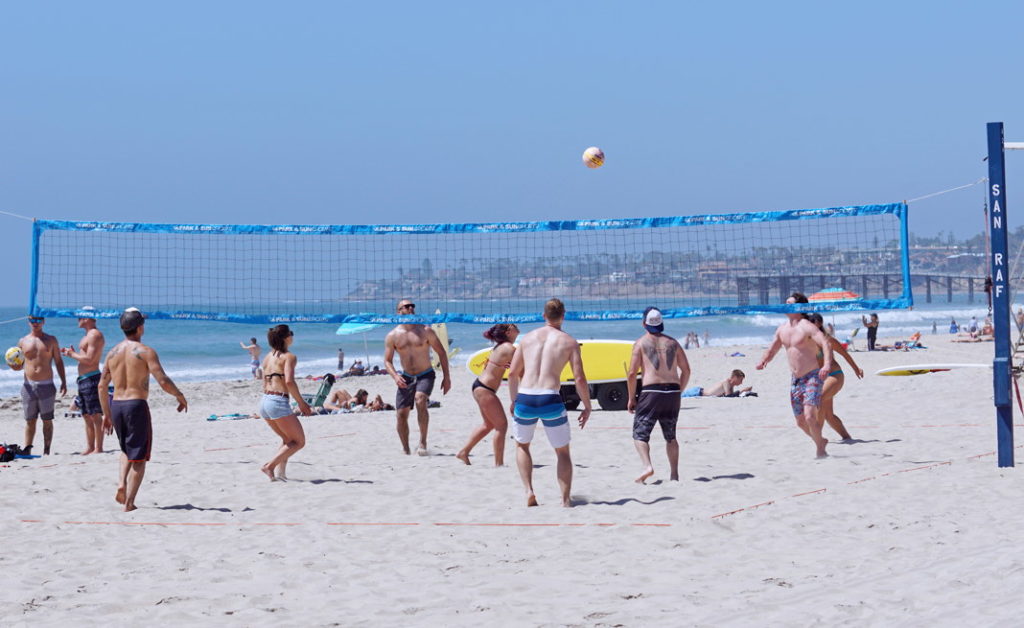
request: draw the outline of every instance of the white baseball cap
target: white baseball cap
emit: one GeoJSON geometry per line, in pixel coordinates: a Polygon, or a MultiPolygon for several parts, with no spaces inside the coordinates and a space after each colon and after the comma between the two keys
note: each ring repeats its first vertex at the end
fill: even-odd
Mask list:
{"type": "Polygon", "coordinates": [[[643,317],[643,324],[645,329],[650,333],[658,334],[664,332],[664,325],[661,311],[654,307],[649,307],[645,309],[643,317]]]}

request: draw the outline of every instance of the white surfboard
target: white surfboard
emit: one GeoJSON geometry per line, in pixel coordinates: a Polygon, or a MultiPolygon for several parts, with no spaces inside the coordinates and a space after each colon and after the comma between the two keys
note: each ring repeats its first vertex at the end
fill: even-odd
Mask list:
{"type": "Polygon", "coordinates": [[[875,375],[886,376],[909,376],[940,372],[963,368],[992,368],[992,364],[952,363],[944,364],[926,364],[889,367],[878,371],[875,375]]]}

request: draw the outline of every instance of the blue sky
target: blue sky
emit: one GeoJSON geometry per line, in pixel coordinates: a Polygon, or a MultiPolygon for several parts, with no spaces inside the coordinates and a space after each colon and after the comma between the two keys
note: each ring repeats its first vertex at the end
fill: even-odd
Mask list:
{"type": "MultiPolygon", "coordinates": [[[[1018,67],[1024,55],[1022,3],[885,2],[835,3],[534,2],[517,3],[325,2],[64,3],[8,5],[0,22],[0,120],[0,209],[33,217],[164,222],[291,223],[400,223],[693,214],[899,201],[985,177],[985,122],[1005,121],[1008,140],[1024,141],[1024,90],[1018,67]],[[604,148],[608,165],[594,172],[581,166],[579,155],[590,144],[604,148]]],[[[911,230],[926,236],[945,230],[969,236],[982,230],[983,189],[979,186],[911,206],[911,230]]],[[[29,223],[0,215],[0,235],[8,261],[4,304],[24,304],[29,282],[29,223]]],[[[1015,198],[1024,206],[1024,153],[1007,153],[1010,226],[1021,224],[1015,198]]]]}

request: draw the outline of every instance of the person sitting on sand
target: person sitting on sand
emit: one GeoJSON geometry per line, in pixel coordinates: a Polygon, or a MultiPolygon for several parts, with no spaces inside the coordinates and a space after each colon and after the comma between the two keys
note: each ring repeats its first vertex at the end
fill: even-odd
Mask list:
{"type": "Polygon", "coordinates": [[[682,396],[689,397],[695,397],[699,396],[710,397],[737,397],[744,393],[748,393],[752,391],[752,386],[741,387],[745,379],[745,374],[742,370],[734,369],[731,373],[729,377],[710,388],[694,387],[688,388],[682,396]]]}
{"type": "Polygon", "coordinates": [[[366,405],[368,393],[365,389],[359,389],[354,396],[343,389],[338,389],[333,391],[324,403],[323,408],[330,411],[350,410],[357,406],[362,406],[366,405]]]}
{"type": "Polygon", "coordinates": [[[378,411],[391,411],[395,410],[394,406],[383,401],[382,396],[378,394],[368,405],[364,406],[367,411],[375,412],[378,411]]]}

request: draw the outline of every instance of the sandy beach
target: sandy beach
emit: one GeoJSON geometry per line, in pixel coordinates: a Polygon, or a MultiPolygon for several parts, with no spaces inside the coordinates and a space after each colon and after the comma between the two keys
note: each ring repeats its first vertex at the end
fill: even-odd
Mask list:
{"type": "MultiPolygon", "coordinates": [[[[472,376],[461,367],[453,370],[454,390],[431,412],[430,457],[404,456],[400,449],[391,412],[304,417],[308,446],[291,460],[288,483],[270,483],[258,468],[277,446],[270,428],[260,420],[206,421],[211,413],[250,412],[257,405],[259,383],[242,380],[183,385],[192,408],[187,415],[175,414],[171,397],[153,392],[155,444],[135,512],[124,514],[113,500],[117,469],[116,438],[109,437],[104,455],[78,456],[84,440],[81,421],[57,414],[53,456],[1,465],[4,551],[0,554],[2,622],[7,626],[109,623],[342,626],[473,625],[575,626],[938,625],[1016,623],[1022,611],[1015,594],[1024,586],[1024,557],[1015,547],[1024,518],[1019,470],[997,468],[991,370],[967,369],[916,377],[876,377],[872,373],[886,366],[934,362],[991,363],[992,343],[959,344],[942,335],[923,338],[927,351],[853,353],[867,374],[861,382],[850,376],[835,405],[855,440],[844,444],[828,429],[830,458],[815,461],[812,442],[792,424],[784,355],[762,372],[753,369],[765,347],[708,348],[689,351],[694,384],[710,386],[740,367],[759,397],[736,399],[684,399],[680,418],[681,482],[669,482],[660,429],[651,438],[656,474],[648,486],[633,483],[640,469],[628,413],[595,411],[587,428],[573,432],[575,509],[558,507],[553,452],[540,432],[533,447],[539,508],[526,509],[511,442],[506,448],[507,467],[494,468],[489,438],[476,448],[470,467],[453,458],[480,417],[469,392],[472,376]]],[[[0,440],[21,443],[23,424],[17,399],[0,405],[0,440]]],[[[339,380],[351,393],[360,386],[393,402],[394,386],[386,376],[339,380]]],[[[302,390],[312,392],[318,384],[304,380],[302,390]]]]}

